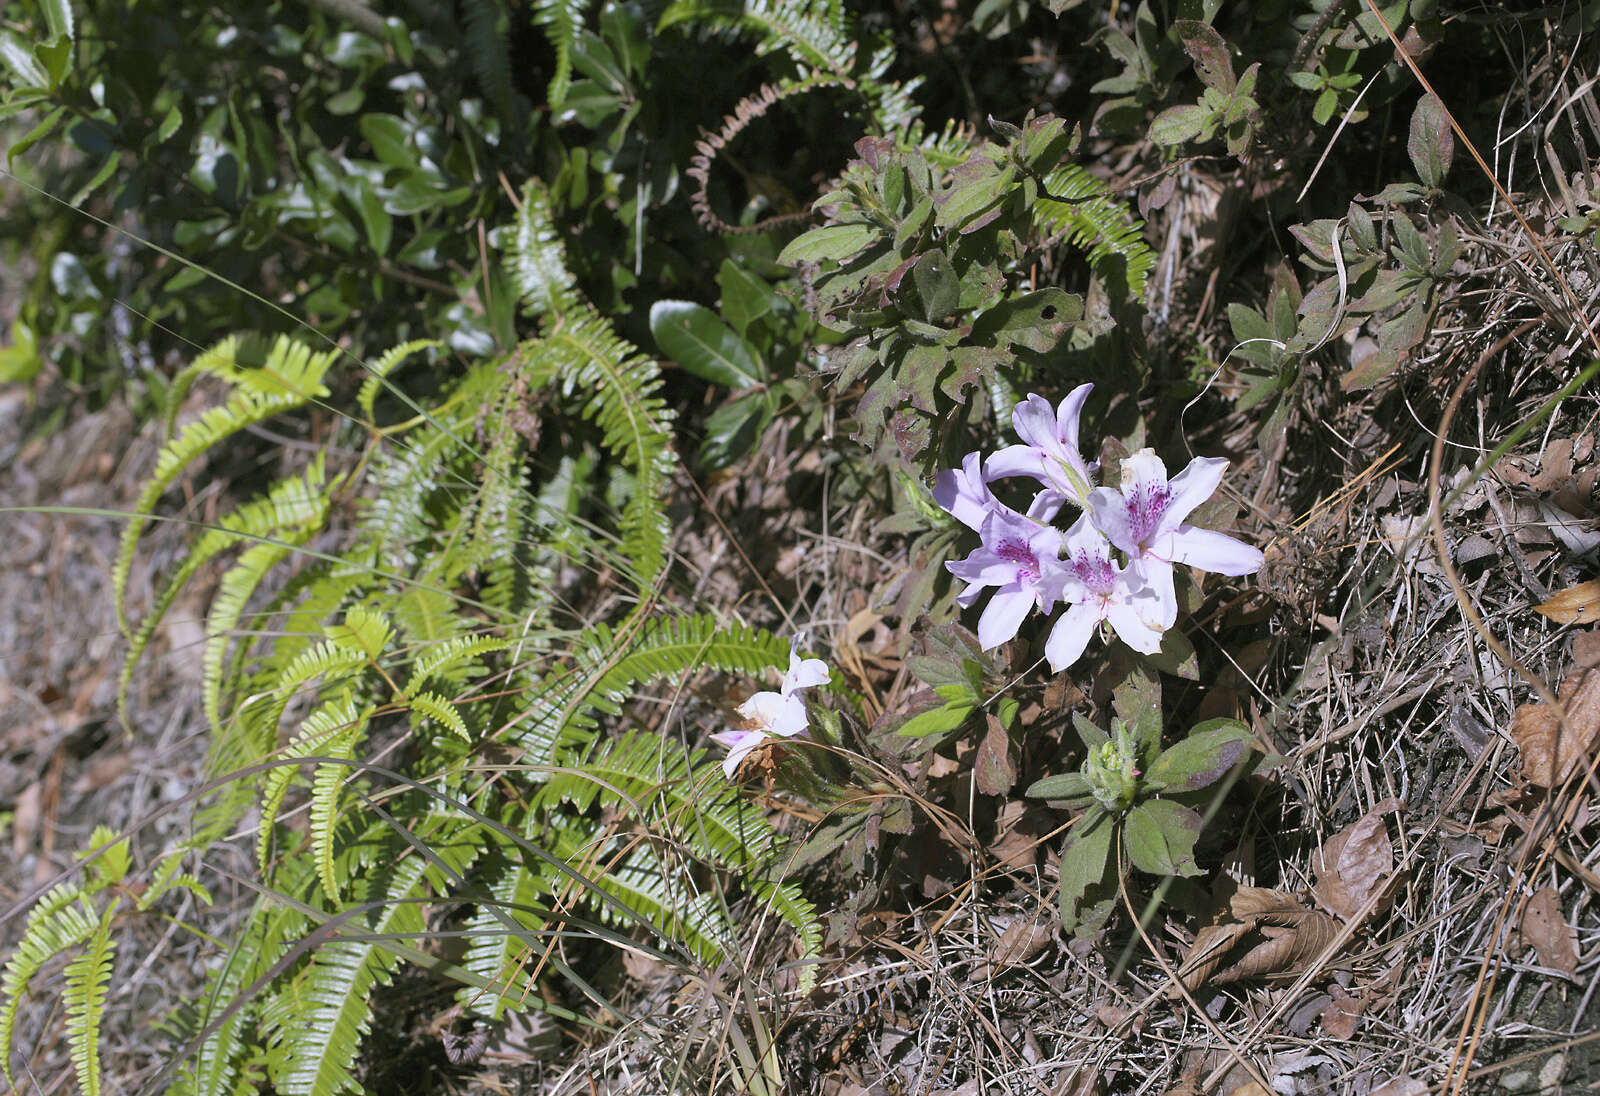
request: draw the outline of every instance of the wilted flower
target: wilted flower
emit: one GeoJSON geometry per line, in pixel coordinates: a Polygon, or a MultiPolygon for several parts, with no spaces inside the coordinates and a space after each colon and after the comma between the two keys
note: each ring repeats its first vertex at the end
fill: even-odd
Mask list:
{"type": "Polygon", "coordinates": [[[1024,444],[1013,445],[997,451],[984,464],[984,476],[990,480],[1012,476],[1028,476],[1038,480],[1061,501],[1068,501],[1081,508],[1085,506],[1094,488],[1093,475],[1094,467],[1084,461],[1080,451],[1079,420],[1082,408],[1094,386],[1087,383],[1075,388],[1054,410],[1044,397],[1031,393],[1013,409],[1013,426],[1024,444]]]}
{"type": "Polygon", "coordinates": [[[801,640],[797,637],[791,644],[790,666],[777,692],[765,691],[754,694],[735,710],[746,722],[745,728],[712,734],[712,740],[730,748],[723,765],[725,775],[732,780],[745,757],[768,737],[794,737],[807,731],[808,721],[805,705],[799,694],[803,689],[828,682],[831,674],[821,659],[802,659],[797,650],[801,640]]]}
{"type": "Polygon", "coordinates": [[[1058,596],[1072,606],[1054,623],[1044,651],[1054,673],[1076,662],[1101,622],[1108,622],[1122,640],[1137,651],[1149,654],[1160,650],[1166,609],[1158,589],[1150,585],[1142,568],[1136,565],[1121,566],[1111,558],[1110,546],[1087,512],[1075,523],[1065,538],[1066,556],[1058,596]]]}

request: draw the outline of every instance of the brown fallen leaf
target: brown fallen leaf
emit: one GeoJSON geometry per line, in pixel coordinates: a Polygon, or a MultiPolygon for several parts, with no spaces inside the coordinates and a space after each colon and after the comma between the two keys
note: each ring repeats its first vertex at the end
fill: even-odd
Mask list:
{"type": "Polygon", "coordinates": [[[1567,726],[1564,731],[1556,712],[1550,705],[1539,703],[1521,705],[1514,713],[1510,732],[1521,753],[1523,776],[1529,783],[1550,789],[1562,783],[1575,768],[1586,762],[1600,734],[1600,671],[1586,670],[1579,673],[1569,673],[1560,686],[1557,697],[1567,713],[1567,726]]]}
{"type": "Polygon", "coordinates": [[[1537,611],[1560,624],[1600,622],[1600,580],[1591,580],[1567,588],[1558,592],[1545,602],[1533,608],[1537,611]]]}
{"type": "Polygon", "coordinates": [[[1535,947],[1542,966],[1570,976],[1575,974],[1578,962],[1575,930],[1566,920],[1561,909],[1559,893],[1553,886],[1546,886],[1533,895],[1525,908],[1520,927],[1523,938],[1535,947]]]}
{"type": "Polygon", "coordinates": [[[1313,858],[1313,869],[1318,877],[1312,891],[1319,903],[1346,920],[1355,916],[1375,893],[1384,886],[1393,870],[1393,853],[1384,818],[1390,803],[1385,803],[1332,836],[1313,858]]]}
{"type": "Polygon", "coordinates": [[[1340,930],[1337,922],[1325,914],[1305,908],[1290,894],[1265,888],[1241,887],[1231,896],[1228,906],[1213,924],[1200,929],[1178,972],[1179,979],[1191,992],[1205,984],[1219,984],[1297,970],[1322,953],[1340,930]]]}
{"type": "Polygon", "coordinates": [[[1347,1040],[1352,1038],[1360,1024],[1367,1003],[1361,998],[1351,996],[1340,986],[1336,984],[1331,987],[1330,994],[1331,1000],[1321,1015],[1321,1026],[1323,1031],[1334,1039],[1347,1040]]]}
{"type": "Polygon", "coordinates": [[[1579,669],[1592,669],[1600,666],[1600,629],[1589,629],[1574,633],[1573,660],[1579,669]]]}

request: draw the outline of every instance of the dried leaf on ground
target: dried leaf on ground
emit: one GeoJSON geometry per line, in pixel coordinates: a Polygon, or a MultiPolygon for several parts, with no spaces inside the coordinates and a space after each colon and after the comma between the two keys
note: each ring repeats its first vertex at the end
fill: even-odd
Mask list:
{"type": "Polygon", "coordinates": [[[1573,770],[1586,761],[1600,734],[1600,671],[1586,670],[1579,673],[1569,673],[1556,695],[1568,715],[1565,730],[1554,708],[1544,703],[1524,704],[1514,712],[1510,733],[1521,753],[1524,778],[1534,785],[1550,789],[1562,783],[1573,770]]]}
{"type": "Polygon", "coordinates": [[[1200,930],[1179,971],[1179,980],[1192,991],[1205,984],[1222,984],[1243,979],[1299,970],[1325,950],[1340,930],[1337,922],[1327,915],[1306,908],[1291,895],[1267,888],[1241,887],[1231,896],[1228,907],[1213,924],[1200,930]]]}
{"type": "Polygon", "coordinates": [[[1393,870],[1393,853],[1384,818],[1392,803],[1384,803],[1331,837],[1313,858],[1313,868],[1318,878],[1312,890],[1319,903],[1346,920],[1356,916],[1374,894],[1383,888],[1393,870]]]}
{"type": "Polygon", "coordinates": [[[1600,629],[1589,629],[1574,633],[1573,659],[1576,666],[1581,669],[1592,669],[1600,666],[1600,629]]]}
{"type": "Polygon", "coordinates": [[[1600,581],[1590,580],[1564,589],[1554,594],[1545,602],[1533,608],[1557,623],[1567,624],[1600,621],[1600,581]]]}
{"type": "Polygon", "coordinates": [[[1431,1091],[1427,1083],[1419,1079],[1413,1078],[1401,1078],[1389,1082],[1378,1088],[1373,1090],[1370,1096],[1426,1096],[1431,1091]]]}
{"type": "Polygon", "coordinates": [[[1575,929],[1566,921],[1561,909],[1559,891],[1548,885],[1534,894],[1528,902],[1522,918],[1520,927],[1523,938],[1536,949],[1542,966],[1572,976],[1576,972],[1578,961],[1575,929]]]}
{"type": "Polygon", "coordinates": [[[1038,956],[1053,940],[1058,918],[1042,915],[1039,919],[1028,916],[1020,916],[1003,932],[991,951],[989,958],[989,973],[996,973],[1010,967],[1025,964],[1038,956]]]}
{"type": "Polygon", "coordinates": [[[1362,998],[1351,996],[1341,986],[1335,985],[1330,990],[1331,1000],[1321,1015],[1321,1027],[1326,1034],[1335,1039],[1348,1040],[1352,1038],[1359,1027],[1366,1003],[1362,998]]]}

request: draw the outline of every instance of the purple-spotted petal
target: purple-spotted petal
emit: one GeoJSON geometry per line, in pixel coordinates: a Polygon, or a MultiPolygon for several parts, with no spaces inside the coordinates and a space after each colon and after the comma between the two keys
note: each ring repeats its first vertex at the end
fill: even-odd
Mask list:
{"type": "Polygon", "coordinates": [[[946,568],[954,576],[978,588],[1007,585],[1017,580],[1017,566],[1015,562],[1003,558],[987,547],[979,547],[962,560],[946,562],[946,568]]]}
{"type": "Polygon", "coordinates": [[[1086,601],[1071,607],[1058,618],[1052,628],[1045,646],[1045,654],[1052,672],[1060,672],[1076,662],[1083,652],[1102,618],[1100,604],[1095,601],[1086,601]]]}
{"type": "Polygon", "coordinates": [[[1017,588],[1004,588],[995,592],[980,617],[977,632],[981,648],[987,651],[1015,637],[1030,610],[1038,603],[1033,591],[1017,588]]]}
{"type": "Polygon", "coordinates": [[[1262,565],[1264,557],[1261,551],[1234,538],[1215,531],[1189,526],[1180,526],[1171,539],[1173,560],[1206,571],[1233,576],[1255,573],[1262,565]]]}

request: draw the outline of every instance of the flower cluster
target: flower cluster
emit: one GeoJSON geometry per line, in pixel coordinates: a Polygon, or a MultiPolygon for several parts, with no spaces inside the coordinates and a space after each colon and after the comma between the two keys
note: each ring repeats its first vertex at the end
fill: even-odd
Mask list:
{"type": "Polygon", "coordinates": [[[1174,563],[1233,576],[1253,573],[1262,565],[1262,552],[1224,534],[1183,524],[1186,517],[1218,488],[1227,460],[1198,457],[1169,481],[1163,461],[1149,448],[1123,460],[1120,489],[1094,485],[1095,465],[1084,461],[1079,444],[1079,416],[1093,386],[1084,383],[1054,408],[1041,396],[1031,394],[1014,408],[1013,425],[1021,441],[984,458],[979,452],[967,455],[961,469],[941,472],[934,491],[935,500],[957,520],[978,532],[983,543],[965,559],[945,564],[950,572],[967,584],[956,600],[964,607],[974,604],[988,587],[995,588],[977,625],[980,643],[986,651],[1014,637],[1030,610],[1052,613],[1058,604],[1067,606],[1052,627],[1044,650],[1052,671],[1060,671],[1078,660],[1095,631],[1106,624],[1130,647],[1146,654],[1159,650],[1164,632],[1177,621],[1174,563]],[[1029,476],[1041,485],[1025,514],[999,502],[988,485],[999,478],[1029,476]],[[1053,521],[1066,506],[1080,514],[1064,533],[1053,521]]]}
{"type": "Polygon", "coordinates": [[[757,692],[735,710],[745,721],[743,728],[714,734],[711,739],[730,748],[722,767],[728,779],[733,780],[744,758],[769,737],[792,737],[805,733],[808,727],[806,707],[799,693],[804,689],[830,681],[830,671],[821,659],[801,659],[797,649],[800,644],[798,638],[792,644],[789,668],[783,679],[778,692],[757,692]]]}

